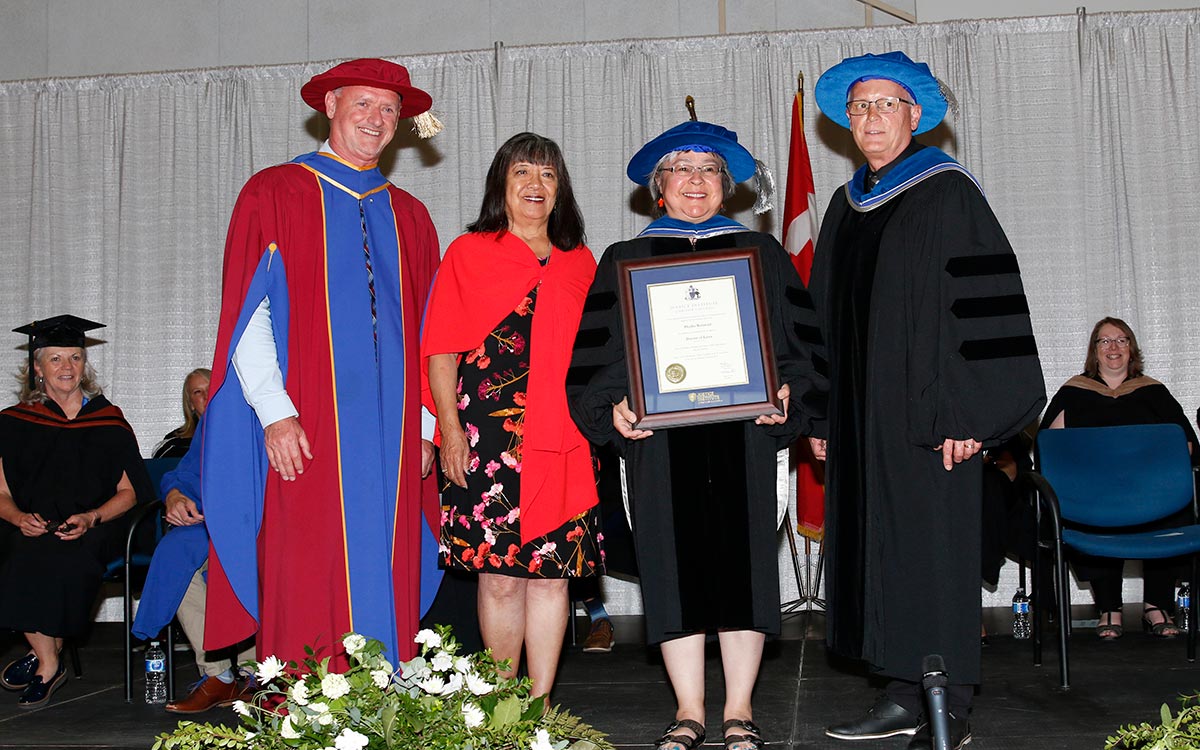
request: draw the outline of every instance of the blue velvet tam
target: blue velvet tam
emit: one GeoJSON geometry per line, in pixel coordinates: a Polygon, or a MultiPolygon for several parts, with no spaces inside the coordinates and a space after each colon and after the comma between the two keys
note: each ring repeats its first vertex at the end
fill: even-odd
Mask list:
{"type": "Polygon", "coordinates": [[[699,121],[686,121],[666,131],[645,144],[632,158],[627,169],[627,175],[635,183],[648,186],[655,166],[664,155],[676,151],[716,152],[725,160],[730,175],[736,184],[755,176],[756,162],[748,150],[737,142],[737,133],[715,124],[699,121]]]}
{"type": "Polygon", "coordinates": [[[914,135],[926,132],[937,126],[946,115],[948,104],[940,84],[925,63],[916,63],[902,52],[894,51],[879,55],[871,54],[847,58],[823,73],[816,83],[815,95],[818,106],[826,116],[842,127],[849,129],[850,123],[845,108],[853,86],[861,81],[881,79],[896,83],[905,89],[922,108],[920,120],[914,135]]]}

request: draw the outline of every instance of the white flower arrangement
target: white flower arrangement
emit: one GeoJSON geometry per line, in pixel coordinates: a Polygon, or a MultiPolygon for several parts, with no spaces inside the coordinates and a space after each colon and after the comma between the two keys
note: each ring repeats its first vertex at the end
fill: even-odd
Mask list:
{"type": "Polygon", "coordinates": [[[465,746],[478,750],[613,750],[603,735],[559,708],[548,709],[544,697],[532,698],[530,680],[500,678],[501,666],[487,653],[462,655],[448,628],[420,631],[414,640],[421,648],[418,656],[394,669],[383,656],[383,644],[353,632],[340,641],[351,663],[347,672],[330,671],[330,658],[319,660],[311,647],[303,664],[285,663],[273,655],[256,665],[255,673],[262,688],[253,702],[236,701],[234,711],[242,726],[232,727],[182,721],[174,732],[158,736],[153,750],[199,750],[212,747],[251,750],[459,750],[465,746]]]}

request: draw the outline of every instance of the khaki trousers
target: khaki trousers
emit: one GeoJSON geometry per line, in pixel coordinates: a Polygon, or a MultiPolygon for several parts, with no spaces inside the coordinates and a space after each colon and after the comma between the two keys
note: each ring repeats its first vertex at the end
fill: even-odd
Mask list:
{"type": "Polygon", "coordinates": [[[204,574],[209,566],[206,561],[193,576],[177,611],[177,618],[196,655],[196,663],[201,672],[207,676],[216,677],[232,667],[236,673],[236,667],[244,662],[255,660],[256,655],[254,640],[250,639],[240,644],[240,649],[236,646],[216,652],[205,652],[203,648],[206,590],[204,574]]]}

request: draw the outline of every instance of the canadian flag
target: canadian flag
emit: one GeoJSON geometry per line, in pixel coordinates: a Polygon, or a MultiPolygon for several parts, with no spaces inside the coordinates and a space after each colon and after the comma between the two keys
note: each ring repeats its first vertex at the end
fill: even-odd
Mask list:
{"type": "MultiPolygon", "coordinates": [[[[793,264],[806,286],[809,282],[818,228],[815,209],[815,189],[809,153],[803,127],[803,92],[798,90],[793,101],[789,161],[784,203],[784,245],[790,254],[793,264]]],[[[822,539],[824,529],[824,466],[813,457],[806,438],[802,438],[792,449],[797,469],[797,528],[800,533],[812,539],[822,539]]]]}
{"type": "Polygon", "coordinates": [[[809,281],[813,259],[813,252],[818,228],[815,210],[815,190],[808,148],[803,128],[803,109],[802,92],[797,92],[793,101],[790,146],[784,210],[784,245],[792,257],[792,262],[806,285],[809,281]]]}

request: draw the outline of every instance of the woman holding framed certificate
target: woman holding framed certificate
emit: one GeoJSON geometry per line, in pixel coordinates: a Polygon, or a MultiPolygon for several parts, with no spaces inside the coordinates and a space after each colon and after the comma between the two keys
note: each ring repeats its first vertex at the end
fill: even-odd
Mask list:
{"type": "Polygon", "coordinates": [[[658,217],[635,238],[609,246],[601,259],[586,302],[566,387],[572,416],[590,441],[615,445],[624,460],[625,485],[640,571],[648,643],[659,644],[677,702],[675,719],[656,743],[660,750],[690,750],[705,741],[704,658],[706,634],[715,632],[720,644],[726,688],[722,732],[729,750],[752,750],[763,745],[763,732],[753,722],[751,699],[766,636],[780,632],[776,531],[788,493],[787,447],[807,429],[809,406],[789,402],[789,392],[803,392],[815,376],[805,335],[811,328],[812,306],[786,251],[772,236],[755,232],[719,213],[738,183],[755,176],[756,162],[731,130],[692,120],[651,139],[632,159],[626,172],[634,182],[649,187],[658,217]]]}

